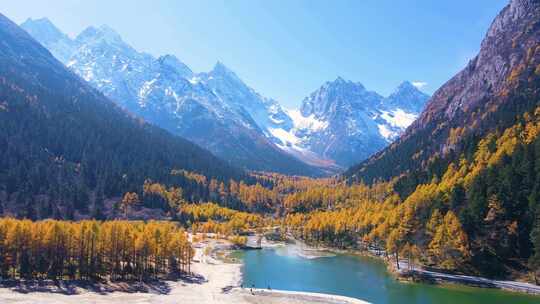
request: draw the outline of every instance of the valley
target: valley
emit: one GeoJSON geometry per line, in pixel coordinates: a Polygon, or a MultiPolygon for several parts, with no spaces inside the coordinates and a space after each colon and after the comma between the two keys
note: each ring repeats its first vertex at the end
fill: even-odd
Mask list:
{"type": "Polygon", "coordinates": [[[0,302],[13,303],[137,302],[144,303],[456,303],[539,303],[540,279],[540,2],[536,0],[511,0],[493,20],[474,59],[430,96],[419,89],[418,82],[404,81],[386,97],[342,76],[326,82],[302,100],[297,109],[286,109],[279,101],[260,95],[221,61],[208,72],[195,72],[174,55],[154,56],[135,49],[109,26],[90,26],[71,38],[46,18],[28,19],[19,25],[0,13],[0,302]]]}

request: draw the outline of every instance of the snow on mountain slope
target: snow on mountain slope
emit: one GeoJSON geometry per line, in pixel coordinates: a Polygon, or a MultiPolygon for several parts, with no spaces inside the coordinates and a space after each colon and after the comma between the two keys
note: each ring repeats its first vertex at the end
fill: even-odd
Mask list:
{"type": "Polygon", "coordinates": [[[396,138],[414,121],[427,100],[428,96],[418,90],[409,82],[403,82],[389,97],[385,98],[374,92],[366,90],[364,86],[338,77],[335,81],[326,83],[320,88],[304,99],[300,110],[291,110],[287,112],[293,122],[293,128],[271,129],[272,135],[280,140],[277,145],[301,158],[307,151],[311,151],[322,160],[333,160],[340,166],[345,167],[361,161],[384,147],[396,138]]]}
{"type": "Polygon", "coordinates": [[[392,126],[394,126],[403,129],[407,127],[416,119],[417,115],[417,114],[405,112],[402,108],[397,108],[389,112],[381,110],[381,117],[392,126]]]}
{"type": "Polygon", "coordinates": [[[88,27],[73,40],[56,28],[49,20],[45,19],[29,20],[20,25],[72,70],[118,104],[146,120],[193,141],[219,156],[245,168],[299,174],[315,174],[320,171],[312,166],[335,172],[338,167],[342,168],[363,160],[392,142],[418,115],[428,97],[409,82],[404,82],[387,98],[365,88],[362,84],[338,78],[334,81],[326,83],[303,100],[299,110],[286,110],[275,100],[262,96],[247,85],[231,70],[219,61],[210,72],[197,74],[173,55],[165,55],[158,58],[136,50],[124,41],[119,34],[107,26],[88,27]]]}
{"type": "Polygon", "coordinates": [[[49,19],[45,18],[39,19],[29,19],[22,24],[21,25],[29,34],[35,38],[53,54],[53,56],[63,62],[67,61],[76,47],[75,43],[71,39],[52,24],[49,19]]]}
{"type": "Polygon", "coordinates": [[[378,122],[379,133],[390,143],[398,137],[417,117],[419,113],[409,113],[400,108],[395,108],[391,110],[379,110],[379,114],[373,117],[377,123],[378,122]]]}
{"type": "Polygon", "coordinates": [[[328,127],[328,122],[321,120],[317,119],[314,114],[307,116],[303,116],[300,110],[288,110],[287,112],[293,121],[295,129],[304,130],[308,130],[314,132],[323,130],[328,127]]]}
{"type": "Polygon", "coordinates": [[[171,54],[156,58],[148,54],[137,51],[128,44],[112,29],[107,26],[89,27],[83,31],[73,40],[63,34],[47,19],[29,20],[20,25],[45,46],[61,61],[77,74],[124,108],[146,120],[196,143],[238,166],[249,169],[308,175],[319,174],[320,170],[308,165],[277,147],[260,126],[286,126],[288,118],[276,102],[262,97],[244,84],[235,74],[219,62],[212,72],[196,75],[183,63],[171,54]]]}
{"type": "Polygon", "coordinates": [[[232,107],[234,111],[241,112],[246,111],[253,119],[256,123],[267,135],[272,134],[268,132],[270,128],[281,128],[288,129],[292,127],[292,122],[290,118],[281,107],[277,101],[262,96],[249,87],[232,71],[219,61],[210,72],[197,75],[197,79],[213,90],[213,92],[222,99],[224,103],[232,107]]]}

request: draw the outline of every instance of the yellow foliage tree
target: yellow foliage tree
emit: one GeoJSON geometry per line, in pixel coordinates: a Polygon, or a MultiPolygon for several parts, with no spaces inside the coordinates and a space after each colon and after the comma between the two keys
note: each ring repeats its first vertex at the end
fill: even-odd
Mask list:
{"type": "Polygon", "coordinates": [[[468,240],[467,236],[463,229],[459,220],[452,211],[448,211],[445,216],[441,224],[437,227],[434,235],[429,245],[429,250],[430,256],[437,265],[444,269],[454,270],[464,263],[470,258],[470,254],[468,240]]]}

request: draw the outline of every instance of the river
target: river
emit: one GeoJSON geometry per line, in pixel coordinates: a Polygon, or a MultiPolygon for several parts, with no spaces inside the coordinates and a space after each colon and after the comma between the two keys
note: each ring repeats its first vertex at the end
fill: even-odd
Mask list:
{"type": "Polygon", "coordinates": [[[437,285],[399,282],[392,277],[386,269],[385,265],[380,259],[369,257],[341,254],[315,258],[305,258],[295,245],[273,248],[266,248],[262,250],[241,251],[233,253],[235,257],[243,261],[242,273],[244,286],[262,288],[270,287],[274,289],[328,293],[358,298],[373,303],[382,303],[419,304],[438,303],[481,304],[516,303],[525,304],[540,303],[540,297],[491,289],[475,288],[456,285],[437,285]]]}

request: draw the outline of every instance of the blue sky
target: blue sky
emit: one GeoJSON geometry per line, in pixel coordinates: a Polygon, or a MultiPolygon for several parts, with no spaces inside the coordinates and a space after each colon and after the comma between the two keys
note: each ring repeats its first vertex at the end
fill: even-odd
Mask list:
{"type": "Polygon", "coordinates": [[[219,60],[236,72],[246,83],[265,96],[275,98],[287,107],[297,107],[302,99],[326,81],[333,80],[338,76],[362,83],[368,88],[387,96],[402,80],[425,82],[424,91],[432,93],[464,66],[477,53],[481,40],[493,19],[509,0],[455,0],[451,1],[357,0],[275,0],[261,1],[237,0],[157,1],[60,0],[42,1],[14,0],[0,3],[0,12],[20,24],[27,18],[47,17],[67,34],[74,36],[89,25],[107,24],[121,34],[126,41],[137,49],[156,55],[174,54],[196,72],[207,71],[219,60]]]}

